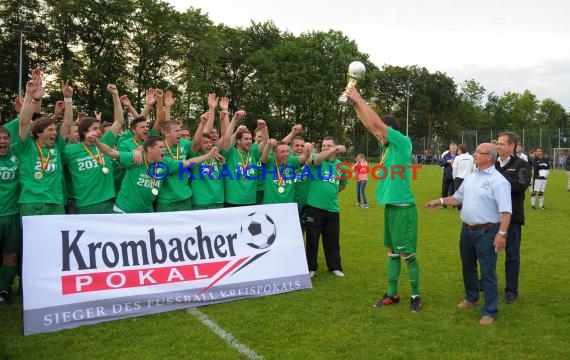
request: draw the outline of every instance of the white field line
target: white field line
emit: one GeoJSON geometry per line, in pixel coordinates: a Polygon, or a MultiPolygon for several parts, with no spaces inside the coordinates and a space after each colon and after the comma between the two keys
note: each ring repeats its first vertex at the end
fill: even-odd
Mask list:
{"type": "Polygon", "coordinates": [[[263,360],[263,357],[257,354],[252,350],[238,341],[233,335],[222,328],[205,314],[201,312],[196,308],[191,308],[187,310],[187,312],[197,318],[203,324],[209,328],[227,343],[232,348],[244,355],[249,359],[258,360],[263,360]]]}

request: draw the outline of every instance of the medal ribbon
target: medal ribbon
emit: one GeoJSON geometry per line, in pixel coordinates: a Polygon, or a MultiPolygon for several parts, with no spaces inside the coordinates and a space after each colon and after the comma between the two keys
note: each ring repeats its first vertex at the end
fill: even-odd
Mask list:
{"type": "Polygon", "coordinates": [[[245,177],[247,171],[246,169],[249,164],[250,160],[250,153],[248,150],[247,155],[246,161],[244,164],[244,161],[240,151],[238,148],[238,153],[240,157],[240,161],[242,165],[242,169],[244,177],[245,177]]]}
{"type": "MultiPolygon", "coordinates": [[[[281,172],[277,163],[276,162],[277,172],[278,182],[280,186],[283,186],[284,181],[282,176],[281,173],[281,172]]],[[[283,167],[282,168],[283,170],[283,167]]]]}
{"type": "MultiPolygon", "coordinates": [[[[146,154],[145,153],[143,158],[144,158],[145,164],[147,171],[147,175],[149,172],[149,165],[146,156],[146,154]]],[[[158,181],[156,180],[154,180],[151,176],[151,185],[154,189],[155,188],[158,181]]]]}
{"type": "Polygon", "coordinates": [[[180,147],[178,144],[176,147],[176,156],[174,156],[167,141],[165,139],[165,142],[166,148],[172,159],[173,158],[175,160],[179,160],[180,152],[180,147]]]}
{"type": "Polygon", "coordinates": [[[97,149],[97,156],[95,156],[85,144],[86,143],[82,143],[82,144],[85,149],[89,154],[96,162],[98,164],[101,166],[104,166],[105,164],[104,159],[101,154],[98,148],[97,149]]]}
{"type": "Polygon", "coordinates": [[[48,153],[44,163],[44,155],[42,149],[37,140],[35,141],[36,145],[39,155],[42,172],[45,172],[50,160],[50,148],[48,145],[48,153]]]}

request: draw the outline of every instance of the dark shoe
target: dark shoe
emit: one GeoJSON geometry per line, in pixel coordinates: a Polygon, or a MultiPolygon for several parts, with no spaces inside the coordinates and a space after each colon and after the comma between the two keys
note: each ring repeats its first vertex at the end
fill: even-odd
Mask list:
{"type": "Polygon", "coordinates": [[[412,312],[417,312],[421,311],[422,307],[421,298],[418,296],[414,297],[411,297],[411,299],[410,308],[412,312]]]}
{"type": "Polygon", "coordinates": [[[517,298],[517,295],[511,294],[506,294],[504,299],[504,303],[507,304],[511,304],[515,302],[517,298]]]}
{"type": "Polygon", "coordinates": [[[398,294],[396,294],[392,297],[388,297],[387,294],[384,294],[383,298],[380,299],[375,303],[372,305],[376,308],[379,308],[383,306],[388,305],[396,304],[400,302],[400,298],[398,294]]]}
{"type": "Polygon", "coordinates": [[[0,304],[10,304],[12,303],[12,299],[10,295],[7,291],[0,291],[0,304]]]}
{"type": "Polygon", "coordinates": [[[532,209],[536,209],[536,207],[535,206],[531,206],[532,209]]]}

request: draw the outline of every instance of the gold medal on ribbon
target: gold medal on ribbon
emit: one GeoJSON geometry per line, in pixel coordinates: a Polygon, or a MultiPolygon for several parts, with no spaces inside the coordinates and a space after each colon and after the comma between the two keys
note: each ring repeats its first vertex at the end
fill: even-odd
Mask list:
{"type": "Polygon", "coordinates": [[[34,178],[38,180],[42,179],[43,177],[43,172],[45,172],[50,160],[50,149],[48,145],[47,157],[45,160],[44,157],[43,151],[40,145],[36,139],[36,146],[38,151],[41,169],[41,173],[40,171],[34,173],[34,178]]]}
{"type": "Polygon", "coordinates": [[[91,152],[89,148],[84,144],[86,143],[82,143],[83,146],[88,153],[95,161],[101,168],[102,173],[106,175],[109,173],[109,169],[105,166],[105,162],[103,157],[101,153],[97,147],[97,154],[95,155],[91,152]]]}
{"type": "Polygon", "coordinates": [[[151,191],[154,196],[157,196],[159,192],[158,188],[154,187],[153,187],[151,191]]]}
{"type": "Polygon", "coordinates": [[[285,189],[283,186],[279,186],[277,191],[280,193],[284,193],[285,189]]]}
{"type": "Polygon", "coordinates": [[[242,167],[242,172],[244,176],[243,179],[246,180],[247,174],[247,167],[249,166],[250,158],[250,153],[248,150],[247,155],[245,162],[238,148],[238,153],[242,167]]]}

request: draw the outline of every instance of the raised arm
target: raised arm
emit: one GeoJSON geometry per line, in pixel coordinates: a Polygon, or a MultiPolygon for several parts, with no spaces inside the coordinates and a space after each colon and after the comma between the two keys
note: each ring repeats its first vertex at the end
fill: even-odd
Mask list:
{"type": "Polygon", "coordinates": [[[301,133],[303,128],[302,129],[302,125],[298,124],[297,124],[293,126],[289,134],[282,139],[282,141],[288,144],[292,141],[293,138],[301,133]]]}
{"type": "Polygon", "coordinates": [[[169,90],[165,92],[164,97],[164,121],[170,121],[171,119],[171,110],[173,106],[175,103],[175,99],[173,96],[172,92],[169,90]]]}
{"type": "Polygon", "coordinates": [[[139,116],[139,114],[130,101],[127,95],[122,95],[120,98],[120,100],[121,104],[125,106],[127,109],[130,115],[134,118],[139,116]]]}
{"type": "Polygon", "coordinates": [[[107,84],[107,91],[112,94],[114,113],[114,121],[112,127],[111,125],[111,130],[114,135],[117,136],[119,135],[123,127],[124,123],[124,115],[122,110],[121,101],[116,85],[112,84],[107,84]]]}
{"type": "Polygon", "coordinates": [[[193,138],[191,149],[192,153],[197,153],[198,149],[199,149],[202,138],[202,133],[203,135],[205,125],[209,120],[209,116],[210,116],[209,112],[202,114],[200,118],[200,122],[196,131],[193,138]]]}
{"type": "Polygon", "coordinates": [[[58,100],[55,105],[54,112],[50,118],[54,121],[57,121],[62,115],[64,111],[65,107],[64,101],[58,100]]]}
{"type": "Polygon", "coordinates": [[[221,110],[220,113],[220,134],[224,134],[226,130],[229,125],[229,98],[227,97],[222,97],[219,101],[219,105],[221,110]]]}
{"type": "MultiPolygon", "coordinates": [[[[208,132],[212,129],[214,125],[215,111],[218,105],[218,99],[216,94],[214,93],[210,93],[207,100],[208,104],[208,112],[210,121],[207,123],[204,130],[208,132]]],[[[226,109],[227,111],[227,106],[226,109]]]]}
{"type": "Polygon", "coordinates": [[[146,91],[145,100],[145,104],[143,110],[139,116],[143,116],[147,117],[156,101],[155,94],[155,90],[154,88],[150,88],[146,91]]]}
{"type": "Polygon", "coordinates": [[[61,83],[62,92],[64,96],[64,104],[65,108],[64,110],[63,121],[59,129],[59,133],[61,137],[65,140],[69,137],[70,129],[73,123],[73,101],[72,103],[73,89],[71,85],[70,85],[68,81],[63,81],[62,79],[61,83]]]}
{"type": "Polygon", "coordinates": [[[241,120],[246,117],[246,112],[243,110],[238,110],[234,115],[220,141],[218,145],[220,147],[225,151],[229,151],[232,145],[231,146],[231,141],[230,139],[233,133],[233,131],[237,122],[241,120]]]}
{"type": "Polygon", "coordinates": [[[269,139],[268,130],[266,123],[266,121],[258,118],[257,123],[257,127],[261,129],[261,136],[262,134],[261,140],[258,145],[258,150],[261,154],[263,151],[269,139]]]}
{"type": "Polygon", "coordinates": [[[387,138],[387,126],[381,119],[379,115],[375,113],[373,109],[364,101],[358,92],[355,88],[351,88],[345,93],[351,100],[352,98],[354,108],[358,117],[363,125],[377,138],[387,138]]]}
{"type": "Polygon", "coordinates": [[[164,105],[164,94],[163,90],[159,89],[155,89],[156,109],[156,118],[154,123],[153,128],[157,133],[161,133],[161,127],[165,120],[164,105]]]}
{"type": "Polygon", "coordinates": [[[26,90],[25,94],[20,111],[19,131],[18,133],[20,141],[25,140],[29,134],[33,115],[34,114],[33,95],[37,89],[41,85],[40,74],[33,74],[31,79],[26,84],[26,90]]]}
{"type": "Polygon", "coordinates": [[[43,84],[43,80],[41,76],[41,72],[40,68],[37,68],[32,71],[32,78],[35,75],[39,77],[39,86],[34,92],[32,97],[33,113],[41,114],[41,105],[42,99],[45,93],[45,88],[43,84]]]}
{"type": "Polygon", "coordinates": [[[276,145],[277,141],[274,139],[269,139],[268,143],[267,144],[264,148],[262,153],[261,160],[262,164],[267,164],[269,160],[270,149],[274,149],[276,145]]]}

